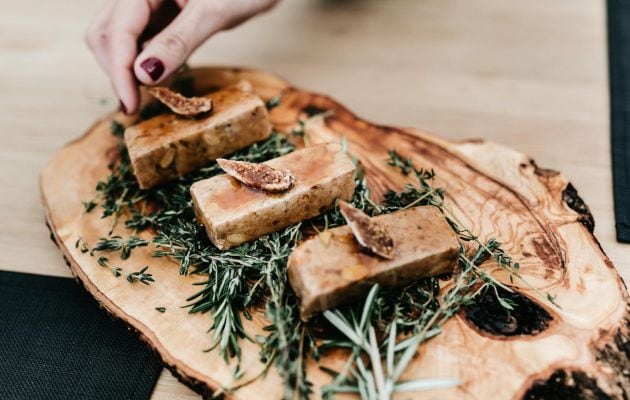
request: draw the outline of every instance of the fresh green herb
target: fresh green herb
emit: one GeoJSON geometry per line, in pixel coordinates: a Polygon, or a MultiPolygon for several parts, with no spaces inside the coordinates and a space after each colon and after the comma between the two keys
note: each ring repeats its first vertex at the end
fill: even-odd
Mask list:
{"type": "Polygon", "coordinates": [[[265,285],[269,293],[269,298],[267,302],[266,314],[271,323],[264,329],[271,333],[261,341],[261,358],[264,362],[275,358],[274,364],[285,382],[285,391],[284,398],[291,399],[298,399],[307,398],[311,391],[311,385],[307,379],[305,371],[308,349],[312,348],[314,344],[312,337],[307,328],[300,319],[297,304],[297,299],[288,286],[287,277],[287,262],[292,250],[301,238],[301,224],[297,224],[278,233],[273,234],[263,240],[263,244],[268,250],[269,260],[262,270],[259,282],[265,285]]]}
{"type": "Polygon", "coordinates": [[[120,122],[113,120],[115,121],[112,121],[110,129],[113,135],[119,138],[123,138],[125,129],[124,124],[123,126],[120,122]]]}
{"type": "MultiPolygon", "coordinates": [[[[225,251],[220,251],[209,242],[203,229],[196,221],[189,192],[190,185],[195,181],[219,174],[221,170],[216,163],[168,184],[145,191],[140,190],[131,171],[130,161],[125,149],[121,146],[121,156],[107,180],[97,185],[97,197],[104,211],[104,215],[116,218],[124,212],[132,216],[125,223],[126,227],[138,232],[151,228],[158,230],[153,242],[157,245],[154,257],[169,257],[180,264],[180,274],[187,274],[192,267],[194,273],[208,276],[208,280],[201,283],[202,289],[188,299],[191,313],[210,312],[213,318],[213,338],[211,349],[218,347],[225,359],[241,354],[238,340],[246,337],[240,316],[253,302],[262,296],[264,287],[251,291],[247,284],[250,279],[258,279],[260,270],[268,262],[263,253],[267,251],[262,244],[256,242],[225,251]],[[152,211],[148,211],[150,203],[152,211]]],[[[233,155],[232,159],[254,162],[259,162],[287,154],[295,148],[283,136],[273,133],[270,138],[233,155]]],[[[119,237],[101,238],[94,250],[121,251],[142,245],[136,240],[124,241],[119,237]]]]}
{"type": "MultiPolygon", "coordinates": [[[[148,286],[151,282],[155,282],[151,274],[145,273],[149,266],[146,266],[139,271],[128,274],[126,276],[127,281],[130,283],[140,282],[148,286]]],[[[102,256],[97,258],[97,262],[100,266],[108,268],[112,273],[116,277],[120,277],[123,272],[122,268],[113,266],[110,264],[108,258],[102,256]]]]}
{"type": "Polygon", "coordinates": [[[131,273],[127,275],[127,281],[131,283],[139,282],[148,285],[152,282],[155,282],[152,275],[147,273],[146,272],[148,268],[148,266],[146,266],[139,271],[131,273]]]}
{"type": "Polygon", "coordinates": [[[88,245],[86,241],[81,237],[79,237],[76,242],[75,244],[75,248],[79,249],[82,253],[89,253],[90,256],[93,256],[93,252],[90,250],[88,245]]]}
{"type": "Polygon", "coordinates": [[[389,154],[389,158],[387,162],[388,165],[396,167],[400,170],[402,174],[407,175],[414,170],[413,161],[409,158],[403,158],[394,150],[390,150],[388,154],[389,154]]]}
{"type": "Polygon", "coordinates": [[[281,95],[277,95],[270,99],[266,102],[266,107],[269,111],[270,110],[280,105],[281,99],[281,95]]]}
{"type": "Polygon", "coordinates": [[[97,205],[98,204],[94,201],[93,200],[89,201],[86,201],[82,202],[84,209],[85,212],[88,213],[94,209],[97,205]]]}
{"type": "Polygon", "coordinates": [[[108,258],[102,256],[97,259],[97,262],[100,266],[108,268],[112,272],[115,277],[120,277],[122,272],[122,268],[112,266],[108,261],[108,258]]]}
{"type": "Polygon", "coordinates": [[[165,313],[166,312],[166,308],[164,307],[155,307],[155,311],[156,310],[161,313],[165,313]]]}
{"type": "Polygon", "coordinates": [[[377,341],[376,330],[372,323],[379,288],[376,284],[371,290],[360,313],[353,312],[343,313],[338,310],[324,312],[324,317],[344,335],[345,339],[325,342],[326,347],[350,348],[353,352],[340,373],[326,369],[333,377],[333,381],[323,388],[323,398],[330,398],[339,393],[357,393],[364,399],[390,399],[395,392],[400,392],[441,389],[453,387],[459,384],[458,380],[453,378],[431,378],[400,382],[400,377],[417,351],[418,346],[427,335],[416,335],[397,342],[398,326],[398,321],[394,320],[389,326],[382,342],[377,341]],[[365,360],[370,360],[367,365],[365,360]]]}
{"type": "Polygon", "coordinates": [[[120,251],[120,257],[124,260],[128,258],[134,248],[147,246],[149,242],[134,235],[124,240],[121,236],[116,235],[109,238],[100,238],[97,242],[92,251],[96,252],[105,251],[109,252],[116,251],[120,251]]]}

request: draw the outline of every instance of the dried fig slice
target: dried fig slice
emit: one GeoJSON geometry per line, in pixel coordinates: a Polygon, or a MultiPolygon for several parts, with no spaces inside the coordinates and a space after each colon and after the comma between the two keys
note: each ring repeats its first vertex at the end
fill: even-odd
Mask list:
{"type": "Polygon", "coordinates": [[[146,91],[177,114],[184,116],[192,116],[207,112],[212,109],[212,100],[207,97],[186,97],[167,88],[158,86],[154,87],[148,87],[146,91]]]}
{"type": "Polygon", "coordinates": [[[363,212],[344,201],[339,201],[338,205],[341,213],[347,223],[359,245],[364,248],[377,255],[386,259],[392,259],[394,251],[394,241],[384,228],[380,224],[363,212]]]}
{"type": "Polygon", "coordinates": [[[287,170],[277,170],[265,164],[259,164],[241,161],[237,161],[224,159],[217,159],[219,166],[228,174],[247,186],[269,192],[282,192],[290,189],[295,184],[295,177],[287,170]]]}

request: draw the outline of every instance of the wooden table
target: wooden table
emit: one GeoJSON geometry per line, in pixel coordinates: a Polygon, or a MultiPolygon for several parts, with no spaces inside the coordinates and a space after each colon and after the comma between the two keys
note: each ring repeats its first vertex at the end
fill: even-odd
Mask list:
{"type": "MultiPolygon", "coordinates": [[[[299,86],[328,93],[366,118],[383,123],[422,128],[453,140],[481,136],[521,150],[535,158],[539,165],[565,172],[590,207],[596,219],[596,235],[626,281],[630,279],[630,246],[615,243],[609,147],[609,120],[604,1],[545,1],[487,0],[472,2],[465,0],[312,0],[284,2],[274,11],[232,32],[218,35],[195,54],[190,64],[246,65],[277,72],[299,86]]],[[[49,241],[39,197],[38,175],[48,158],[64,143],[81,134],[95,120],[118,105],[106,79],[83,44],[83,31],[99,6],[87,1],[41,2],[34,8],[30,3],[0,0],[0,127],[4,144],[0,150],[0,218],[4,228],[0,232],[0,269],[70,277],[57,248],[49,241]]],[[[152,398],[199,398],[164,371],[152,398]]]]}

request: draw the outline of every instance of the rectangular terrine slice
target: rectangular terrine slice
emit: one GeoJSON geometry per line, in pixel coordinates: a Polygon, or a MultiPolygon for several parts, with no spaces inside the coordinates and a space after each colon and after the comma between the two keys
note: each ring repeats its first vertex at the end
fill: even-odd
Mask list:
{"type": "Polygon", "coordinates": [[[294,250],[289,259],[288,274],[290,282],[300,301],[301,316],[305,320],[317,312],[336,307],[364,296],[375,283],[385,286],[395,286],[407,284],[421,278],[451,272],[457,263],[459,244],[457,237],[440,211],[431,206],[406,209],[374,218],[386,231],[393,240],[394,248],[391,259],[387,259],[368,253],[360,247],[348,226],[338,227],[319,234],[305,241],[294,250]]]}
{"type": "Polygon", "coordinates": [[[265,162],[272,168],[289,170],[295,178],[295,184],[291,189],[280,193],[270,193],[250,188],[228,175],[220,175],[194,183],[190,189],[196,214],[200,223],[204,225],[210,239],[219,249],[227,249],[318,215],[334,206],[336,199],[350,200],[354,191],[354,163],[342,150],[341,145],[334,143],[328,143],[298,150],[281,157],[265,162]]]}
{"type": "Polygon", "coordinates": [[[207,95],[212,100],[213,108],[209,115],[193,118],[180,116],[173,114],[166,114],[157,116],[127,128],[124,135],[134,173],[141,188],[145,189],[173,179],[206,165],[211,161],[246,147],[269,136],[272,129],[264,102],[256,95],[237,86],[232,86],[207,95]]]}

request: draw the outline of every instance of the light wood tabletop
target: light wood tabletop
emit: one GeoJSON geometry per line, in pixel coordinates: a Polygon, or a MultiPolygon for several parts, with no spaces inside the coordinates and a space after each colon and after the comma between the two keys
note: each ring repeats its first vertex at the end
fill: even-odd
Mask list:
{"type": "MultiPolygon", "coordinates": [[[[540,166],[559,170],[569,177],[594,214],[598,239],[626,281],[630,279],[630,246],[615,242],[609,139],[609,120],[605,13],[605,1],[597,1],[437,0],[322,0],[284,1],[274,11],[229,32],[216,35],[191,58],[191,65],[211,64],[249,66],[275,72],[301,87],[329,94],[362,116],[378,123],[417,127],[448,139],[485,138],[513,147],[533,157],[540,166]]],[[[0,126],[3,143],[0,149],[0,222],[0,269],[70,277],[57,248],[49,240],[39,196],[38,173],[57,148],[81,134],[91,123],[118,106],[107,80],[83,43],[83,32],[100,5],[89,1],[39,2],[36,8],[29,2],[0,1],[0,126]]],[[[199,398],[164,371],[152,398],[156,399],[199,398]]]]}

